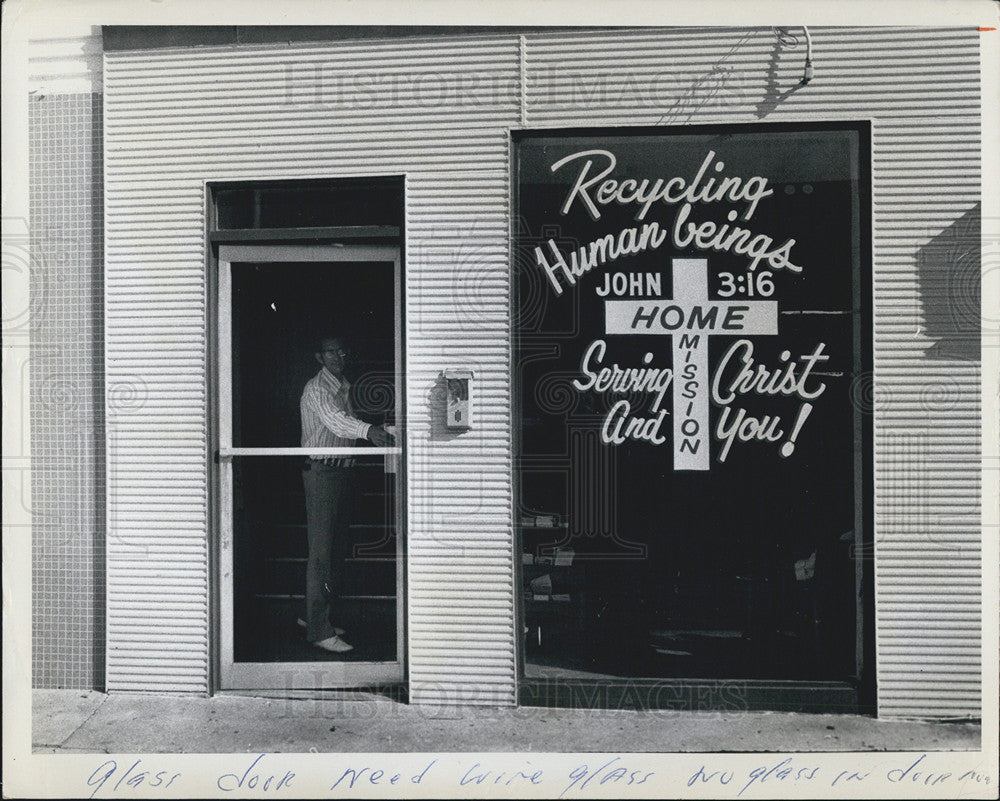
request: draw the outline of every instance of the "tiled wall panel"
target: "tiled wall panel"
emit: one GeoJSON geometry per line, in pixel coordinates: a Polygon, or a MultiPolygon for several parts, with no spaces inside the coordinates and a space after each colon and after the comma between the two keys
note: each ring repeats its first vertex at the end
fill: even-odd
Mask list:
{"type": "Polygon", "coordinates": [[[43,688],[104,688],[104,607],[105,573],[103,338],[103,220],[101,94],[85,93],[32,96],[29,108],[30,251],[32,255],[30,279],[31,320],[30,397],[31,443],[33,686],[43,688]]]}

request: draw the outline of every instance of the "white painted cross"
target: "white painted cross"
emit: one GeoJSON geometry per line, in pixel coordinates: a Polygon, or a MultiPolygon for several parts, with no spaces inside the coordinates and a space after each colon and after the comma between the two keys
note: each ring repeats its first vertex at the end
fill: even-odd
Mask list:
{"type": "Polygon", "coordinates": [[[777,301],[712,300],[708,296],[707,259],[673,259],[673,299],[610,300],[605,302],[606,334],[655,335],[672,336],[673,378],[674,470],[709,470],[709,417],[708,336],[777,335],[777,301]]]}

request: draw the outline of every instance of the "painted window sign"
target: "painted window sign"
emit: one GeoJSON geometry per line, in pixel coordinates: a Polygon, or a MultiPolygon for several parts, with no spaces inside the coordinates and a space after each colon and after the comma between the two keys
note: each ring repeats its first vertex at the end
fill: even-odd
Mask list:
{"type": "Polygon", "coordinates": [[[762,145],[761,134],[657,137],[594,137],[599,147],[578,137],[557,145],[551,137],[521,139],[519,182],[532,184],[533,202],[523,194],[519,210],[532,262],[537,271],[532,288],[552,295],[540,302],[553,310],[557,303],[600,312],[605,324],[583,350],[573,388],[614,398],[601,427],[601,442],[614,447],[632,439],[672,449],[674,470],[710,470],[710,452],[722,463],[744,443],[769,443],[780,458],[791,458],[804,425],[824,425],[819,415],[808,421],[830,378],[856,372],[861,342],[843,341],[845,353],[829,351],[830,316],[840,317],[849,332],[857,312],[854,294],[823,295],[823,289],[838,278],[847,290],[860,281],[856,241],[858,145],[855,132],[821,133],[773,132],[771,148],[762,145]],[[643,342],[640,360],[626,363],[609,358],[622,336],[643,342]],[[777,338],[777,358],[767,358],[758,344],[761,337],[777,338]],[[778,397],[798,401],[794,408],[756,402],[778,397]],[[710,340],[721,345],[713,370],[709,371],[710,340]],[[532,226],[563,235],[531,239],[532,226]],[[587,295],[578,302],[563,300],[565,294],[587,295]],[[840,223],[840,241],[830,241],[840,223]],[[812,330],[815,342],[801,336],[812,330]]]}
{"type": "MultiPolygon", "coordinates": [[[[628,559],[633,564],[588,574],[580,615],[599,614],[581,630],[617,619],[611,639],[638,625],[629,642],[644,641],[665,625],[731,632],[754,653],[733,658],[734,670],[706,664],[707,674],[836,678],[854,671],[858,577],[849,560],[870,534],[871,414],[861,390],[870,384],[871,350],[867,125],[846,123],[517,132],[514,137],[514,371],[518,416],[516,439],[519,520],[526,558],[571,547],[577,559],[628,559]],[[828,604],[822,657],[809,650],[812,667],[761,642],[795,627],[779,619],[797,583],[794,564],[816,564],[828,604]]],[[[671,669],[649,665],[616,672],[634,675],[669,675],[671,669]]]]}

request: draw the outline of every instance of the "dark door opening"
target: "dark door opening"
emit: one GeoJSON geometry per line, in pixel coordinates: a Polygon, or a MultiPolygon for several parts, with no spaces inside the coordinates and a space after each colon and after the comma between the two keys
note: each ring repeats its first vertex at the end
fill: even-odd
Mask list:
{"type": "Polygon", "coordinates": [[[323,369],[316,359],[322,337],[339,337],[346,363],[342,374],[350,416],[399,433],[402,414],[401,272],[398,248],[389,246],[308,246],[252,245],[220,247],[220,468],[222,548],[222,675],[224,687],[295,687],[352,686],[401,680],[403,657],[402,597],[403,555],[401,446],[375,447],[363,439],[347,440],[335,447],[304,447],[300,411],[303,390],[323,369]],[[308,547],[304,480],[319,461],[335,465],[344,479],[331,561],[338,585],[330,598],[331,621],[354,648],[333,654],[307,642],[305,595],[308,547]]]}

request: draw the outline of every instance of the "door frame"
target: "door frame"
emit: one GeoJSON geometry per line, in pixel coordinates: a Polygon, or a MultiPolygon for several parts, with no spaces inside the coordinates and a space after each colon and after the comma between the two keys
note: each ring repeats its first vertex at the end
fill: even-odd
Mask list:
{"type": "Polygon", "coordinates": [[[212,488],[214,541],[211,579],[216,587],[215,687],[221,690],[318,690],[396,684],[405,681],[406,649],[406,553],[405,363],[403,305],[404,278],[399,244],[219,244],[209,287],[212,327],[207,356],[214,361],[209,395],[213,422],[210,468],[212,488]],[[288,456],[309,455],[380,455],[395,462],[396,488],[395,518],[396,532],[396,659],[385,662],[322,661],[288,662],[234,662],[233,567],[233,513],[232,458],[240,456],[288,456]],[[392,262],[394,273],[393,301],[397,445],[392,447],[302,448],[233,448],[232,439],[231,265],[237,262],[392,262]]]}

